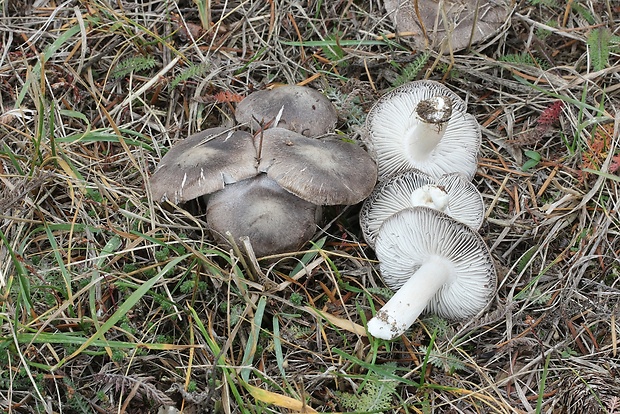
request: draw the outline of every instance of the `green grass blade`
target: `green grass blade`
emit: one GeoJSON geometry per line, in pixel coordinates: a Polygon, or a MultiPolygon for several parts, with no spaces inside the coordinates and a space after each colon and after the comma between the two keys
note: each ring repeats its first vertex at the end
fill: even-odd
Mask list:
{"type": "MultiPolygon", "coordinates": [[[[43,56],[44,61],[48,61],[58,50],[61,46],[72,39],[81,30],[78,24],[68,29],[64,32],[44,51],[43,56]]],[[[26,80],[18,96],[14,105],[17,109],[20,107],[30,86],[34,79],[40,77],[41,67],[41,61],[38,61],[29,76],[27,76],[26,80]]]]}
{"type": "Polygon", "coordinates": [[[96,333],[80,346],[77,350],[67,357],[64,358],[53,367],[53,371],[57,369],[78,355],[96,340],[102,338],[104,334],[108,331],[135,306],[135,305],[165,274],[176,266],[176,265],[191,255],[188,254],[172,260],[155,276],[144,283],[123,302],[112,316],[98,329],[96,333]]]}
{"type": "Polygon", "coordinates": [[[260,336],[260,331],[266,303],[266,297],[262,296],[259,300],[252,323],[250,334],[246,346],[242,362],[243,368],[241,369],[240,376],[245,382],[249,382],[249,375],[252,370],[252,368],[245,367],[252,364],[257,348],[258,341],[260,336]]]}
{"type": "Polygon", "coordinates": [[[64,263],[64,260],[60,252],[60,247],[59,247],[52,231],[48,226],[45,226],[45,230],[55,259],[65,284],[65,298],[72,302],[73,298],[71,286],[71,276],[68,271],[64,263]]]}

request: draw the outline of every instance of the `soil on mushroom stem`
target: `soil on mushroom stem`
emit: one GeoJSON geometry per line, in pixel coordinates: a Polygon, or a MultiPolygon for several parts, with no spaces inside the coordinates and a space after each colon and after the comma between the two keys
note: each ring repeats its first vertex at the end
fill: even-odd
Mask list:
{"type": "Polygon", "coordinates": [[[172,405],[196,412],[285,412],[309,405],[318,411],[421,411],[498,412],[618,412],[618,399],[607,391],[618,389],[619,266],[618,175],[608,169],[618,157],[618,128],[613,126],[620,100],[618,85],[618,7],[612,2],[527,1],[519,3],[504,31],[465,52],[423,55],[398,34],[377,2],[309,2],[301,9],[296,2],[211,2],[209,11],[189,2],[152,2],[127,5],[74,2],[58,5],[45,0],[31,4],[8,3],[0,30],[4,47],[0,60],[0,332],[0,409],[30,412],[114,412],[151,413],[172,405]],[[185,211],[165,211],[146,196],[145,180],[172,144],[197,131],[232,122],[236,99],[272,82],[305,83],[325,92],[339,109],[338,130],[363,143],[363,118],[376,99],[399,83],[426,77],[442,81],[468,102],[468,109],[483,127],[482,152],[474,181],[488,208],[482,230],[501,275],[497,297],[486,314],[461,323],[426,317],[389,346],[364,336],[363,324],[388,298],[372,250],[365,245],[356,219],[360,206],[328,208],[328,221],[314,239],[316,248],[255,263],[218,248],[205,236],[205,221],[185,211]],[[557,118],[541,132],[539,118],[563,101],[557,118]]]}

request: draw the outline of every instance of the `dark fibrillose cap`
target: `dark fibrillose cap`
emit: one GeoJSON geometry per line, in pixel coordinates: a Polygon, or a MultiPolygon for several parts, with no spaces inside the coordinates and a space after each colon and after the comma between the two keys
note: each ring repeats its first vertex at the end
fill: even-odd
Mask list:
{"type": "Polygon", "coordinates": [[[174,145],[162,159],[157,168],[150,179],[151,192],[155,200],[160,201],[168,200],[176,204],[188,201],[224,188],[226,184],[232,183],[252,177],[257,174],[255,157],[256,151],[251,134],[241,131],[233,131],[223,128],[212,128],[200,132],[189,137],[174,145]]]}
{"type": "Polygon", "coordinates": [[[285,190],[263,173],[259,176],[229,185],[224,189],[214,193],[209,197],[207,208],[207,221],[213,233],[220,243],[228,243],[225,233],[229,231],[237,242],[242,237],[248,237],[256,255],[262,256],[296,250],[313,236],[316,229],[316,218],[318,206],[299,198],[285,190]]]}
{"type": "Polygon", "coordinates": [[[322,94],[316,90],[308,87],[291,85],[283,85],[270,89],[253,92],[238,104],[235,115],[237,122],[246,123],[254,130],[258,130],[262,127],[274,122],[280,115],[277,125],[269,125],[288,129],[309,137],[316,137],[333,131],[338,118],[336,110],[332,103],[322,94]]]}
{"type": "Polygon", "coordinates": [[[351,205],[360,202],[370,194],[377,180],[377,167],[370,155],[356,144],[339,139],[337,135],[330,136],[323,139],[311,139],[283,128],[271,128],[263,131],[261,159],[259,170],[265,173],[285,189],[303,199],[318,205],[351,205]]]}
{"type": "Polygon", "coordinates": [[[283,128],[271,128],[258,132],[255,137],[246,132],[215,128],[191,136],[175,145],[163,158],[150,180],[151,192],[155,200],[182,203],[210,193],[207,203],[207,222],[221,243],[227,241],[221,236],[229,230],[235,238],[248,237],[253,245],[256,254],[263,255],[293,250],[311,238],[316,228],[315,215],[319,205],[357,204],[371,193],[377,178],[377,167],[372,157],[357,145],[334,136],[321,138],[310,138],[283,128]]]}

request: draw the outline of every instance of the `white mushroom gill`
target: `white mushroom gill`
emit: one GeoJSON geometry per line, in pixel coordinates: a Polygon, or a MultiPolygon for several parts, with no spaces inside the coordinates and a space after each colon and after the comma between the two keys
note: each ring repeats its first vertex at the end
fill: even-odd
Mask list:
{"type": "Polygon", "coordinates": [[[380,179],[384,179],[395,173],[415,168],[423,171],[436,179],[445,173],[460,172],[469,179],[473,178],[477,167],[477,158],[481,140],[480,128],[475,118],[467,113],[466,103],[455,93],[438,82],[430,81],[414,81],[390,91],[378,100],[368,114],[366,123],[368,144],[377,160],[380,179]]]}
{"type": "Polygon", "coordinates": [[[483,221],[485,212],[482,197],[473,184],[460,174],[449,174],[441,176],[438,180],[432,179],[429,175],[417,170],[412,170],[392,175],[379,183],[364,203],[359,215],[361,228],[365,239],[370,246],[374,247],[376,237],[382,223],[390,216],[406,208],[421,206],[429,207],[443,212],[455,219],[468,225],[474,229],[479,229],[483,221]]]}

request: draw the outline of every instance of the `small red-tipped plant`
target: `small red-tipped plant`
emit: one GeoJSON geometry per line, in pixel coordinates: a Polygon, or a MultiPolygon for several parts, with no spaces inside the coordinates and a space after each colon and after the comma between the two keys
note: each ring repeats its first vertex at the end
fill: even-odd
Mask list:
{"type": "Polygon", "coordinates": [[[545,131],[558,121],[565,103],[561,100],[557,100],[542,112],[537,121],[537,129],[540,131],[545,131]]]}
{"type": "Polygon", "coordinates": [[[561,115],[564,106],[564,102],[560,100],[556,100],[542,112],[536,121],[533,128],[522,134],[518,137],[508,141],[510,144],[518,146],[533,145],[537,143],[545,133],[547,133],[559,119],[561,115]]]}

